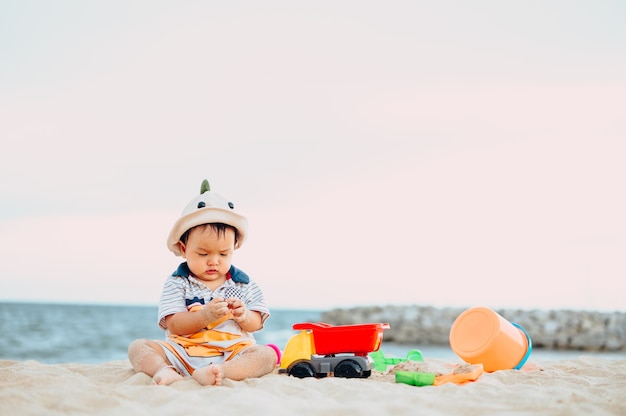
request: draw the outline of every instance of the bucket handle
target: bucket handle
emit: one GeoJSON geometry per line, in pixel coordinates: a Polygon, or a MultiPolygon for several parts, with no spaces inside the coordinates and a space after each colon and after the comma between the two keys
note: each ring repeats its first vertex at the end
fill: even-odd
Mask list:
{"type": "Polygon", "coordinates": [[[530,355],[532,350],[532,343],[531,338],[527,331],[520,325],[516,323],[512,322],[511,323],[511,324],[519,329],[526,337],[528,346],[525,354],[521,360],[513,369],[519,370],[526,362],[530,355]]]}

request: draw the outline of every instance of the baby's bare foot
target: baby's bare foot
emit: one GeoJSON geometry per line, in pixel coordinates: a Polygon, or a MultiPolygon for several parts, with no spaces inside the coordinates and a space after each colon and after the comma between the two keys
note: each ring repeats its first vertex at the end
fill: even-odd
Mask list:
{"type": "Polygon", "coordinates": [[[221,365],[210,365],[210,366],[198,369],[193,373],[193,377],[196,381],[202,385],[213,385],[218,386],[222,384],[223,378],[223,370],[221,365]]]}
{"type": "Polygon", "coordinates": [[[162,368],[153,376],[152,380],[153,384],[162,385],[168,385],[181,380],[184,378],[171,366],[167,366],[162,368]]]}

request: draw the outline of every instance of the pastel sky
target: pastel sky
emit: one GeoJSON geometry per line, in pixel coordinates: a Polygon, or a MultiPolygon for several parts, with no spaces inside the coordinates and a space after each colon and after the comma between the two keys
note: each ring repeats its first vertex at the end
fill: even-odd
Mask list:
{"type": "Polygon", "coordinates": [[[198,193],[202,179],[208,178],[213,190],[232,200],[250,222],[250,238],[235,255],[235,263],[262,285],[270,307],[326,308],[335,306],[405,304],[539,308],[625,309],[626,281],[626,3],[619,1],[316,1],[225,2],[4,0],[0,17],[0,300],[140,304],[157,304],[164,277],[181,261],[168,251],[164,240],[185,205],[198,193]]]}

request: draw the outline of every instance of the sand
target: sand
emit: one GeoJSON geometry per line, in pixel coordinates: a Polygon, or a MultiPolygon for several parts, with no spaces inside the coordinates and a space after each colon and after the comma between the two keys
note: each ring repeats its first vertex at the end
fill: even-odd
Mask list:
{"type": "MultiPolygon", "coordinates": [[[[78,414],[101,415],[183,415],[187,414],[340,415],[483,415],[626,415],[626,360],[583,356],[574,359],[538,362],[530,360],[521,370],[508,370],[485,373],[476,381],[464,385],[446,384],[439,386],[418,387],[396,383],[392,366],[385,373],[374,371],[368,379],[314,378],[300,379],[276,373],[261,378],[235,382],[228,380],[221,387],[202,387],[191,378],[166,386],[154,386],[147,375],[134,373],[127,361],[113,361],[95,365],[73,363],[52,365],[31,361],[0,360],[0,415],[59,415],[78,414]]],[[[416,370],[446,373],[457,363],[427,358],[416,370]]]]}

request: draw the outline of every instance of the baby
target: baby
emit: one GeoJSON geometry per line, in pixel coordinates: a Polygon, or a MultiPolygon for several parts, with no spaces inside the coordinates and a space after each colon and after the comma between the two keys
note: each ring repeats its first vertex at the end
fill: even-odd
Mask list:
{"type": "Polygon", "coordinates": [[[165,280],[159,305],[159,324],[167,333],[167,340],[135,340],[130,344],[128,354],[134,370],[145,373],[152,377],[155,384],[166,385],[190,376],[203,385],[220,385],[225,378],[239,380],[266,375],[275,369],[280,352],[276,347],[256,344],[252,333],[261,329],[270,312],[265,303],[262,289],[242,271],[232,265],[233,252],[240,247],[245,240],[247,231],[247,219],[234,211],[234,205],[219,195],[211,192],[206,179],[201,185],[201,194],[190,202],[183,211],[181,218],[175,223],[168,239],[168,247],[173,253],[187,259],[165,280]]]}

